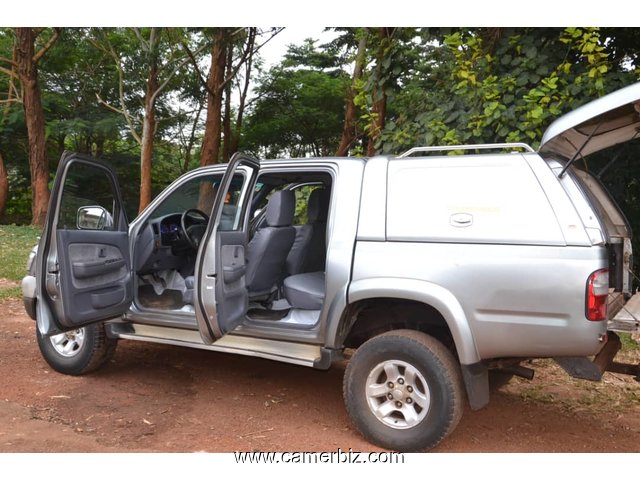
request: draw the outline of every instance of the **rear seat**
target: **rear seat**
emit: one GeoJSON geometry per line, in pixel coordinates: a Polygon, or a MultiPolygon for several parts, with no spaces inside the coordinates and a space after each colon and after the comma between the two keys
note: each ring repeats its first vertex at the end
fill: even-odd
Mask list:
{"type": "Polygon", "coordinates": [[[284,294],[286,299],[293,308],[308,310],[321,310],[324,302],[325,294],[325,272],[309,272],[290,276],[284,279],[284,294]]]}

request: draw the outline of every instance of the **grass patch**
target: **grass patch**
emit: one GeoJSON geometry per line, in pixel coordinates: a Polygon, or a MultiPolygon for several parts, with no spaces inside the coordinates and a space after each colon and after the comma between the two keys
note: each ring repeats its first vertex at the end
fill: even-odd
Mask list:
{"type": "Polygon", "coordinates": [[[19,282],[26,273],[26,264],[29,253],[34,245],[38,243],[38,237],[41,231],[40,229],[30,226],[0,225],[0,300],[11,298],[21,298],[21,290],[19,286],[19,282]]]}
{"type": "MultiPolygon", "coordinates": [[[[539,404],[558,405],[570,412],[587,411],[594,413],[607,413],[615,409],[622,411],[636,411],[640,403],[640,383],[636,382],[633,377],[607,372],[601,382],[594,382],[572,378],[550,359],[534,359],[525,364],[537,371],[533,382],[515,377],[503,390],[520,396],[523,400],[539,404]]],[[[637,363],[640,359],[636,356],[630,363],[637,363]]]]}
{"type": "Polygon", "coordinates": [[[632,338],[631,334],[627,333],[618,333],[621,341],[622,347],[622,352],[631,352],[640,349],[640,344],[632,338]]]}
{"type": "Polygon", "coordinates": [[[0,302],[1,302],[7,299],[14,299],[22,297],[22,292],[21,287],[0,287],[0,302]]]}

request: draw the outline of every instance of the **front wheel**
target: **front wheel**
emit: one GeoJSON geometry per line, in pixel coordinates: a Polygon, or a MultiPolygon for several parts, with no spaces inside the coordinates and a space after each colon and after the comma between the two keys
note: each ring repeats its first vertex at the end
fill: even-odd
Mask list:
{"type": "Polygon", "coordinates": [[[105,364],[113,356],[118,341],[107,336],[102,323],[90,325],[74,330],[46,337],[37,332],[37,342],[42,355],[46,362],[56,371],[70,375],[82,375],[96,370],[105,364]]]}
{"type": "Polygon", "coordinates": [[[433,448],[453,430],[462,416],[464,397],[460,368],[451,352],[435,339],[421,332],[410,330],[397,330],[374,337],[360,346],[352,358],[345,372],[343,391],[348,412],[359,431],[371,442],[385,448],[401,451],[423,451],[433,448]]]}

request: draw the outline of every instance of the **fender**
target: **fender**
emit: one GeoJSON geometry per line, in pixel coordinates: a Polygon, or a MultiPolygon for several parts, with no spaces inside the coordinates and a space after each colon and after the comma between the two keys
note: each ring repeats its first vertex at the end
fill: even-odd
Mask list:
{"type": "Polygon", "coordinates": [[[464,365],[472,365],[481,361],[475,343],[472,332],[463,309],[458,301],[450,291],[434,283],[419,280],[388,277],[379,277],[352,281],[348,290],[348,304],[362,300],[385,297],[411,300],[427,304],[436,309],[444,318],[450,330],[454,340],[460,363],[464,365]]]}

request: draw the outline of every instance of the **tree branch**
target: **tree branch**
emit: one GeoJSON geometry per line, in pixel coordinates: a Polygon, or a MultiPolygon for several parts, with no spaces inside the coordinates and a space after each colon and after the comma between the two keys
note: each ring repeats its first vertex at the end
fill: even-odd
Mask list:
{"type": "Polygon", "coordinates": [[[197,60],[194,55],[184,41],[185,40],[181,40],[180,42],[183,48],[191,61],[192,65],[193,65],[197,75],[200,82],[207,92],[211,95],[215,95],[215,93],[210,90],[207,84],[206,80],[203,76],[201,71],[198,65],[197,60]]]}
{"type": "Polygon", "coordinates": [[[110,110],[121,115],[126,116],[125,112],[122,110],[115,107],[107,102],[101,98],[100,94],[96,92],[95,94],[97,99],[99,103],[103,105],[110,110]]]}
{"type": "Polygon", "coordinates": [[[118,86],[121,109],[114,107],[101,99],[97,93],[98,100],[104,105],[114,111],[123,115],[126,121],[130,131],[135,140],[140,144],[143,142],[140,136],[137,132],[133,124],[133,120],[126,106],[124,99],[124,74],[121,63],[121,59],[115,51],[112,44],[106,38],[107,48],[103,50],[109,54],[113,58],[118,74],[118,86]]]}
{"type": "MultiPolygon", "coordinates": [[[[192,57],[187,57],[182,59],[182,61],[178,64],[176,66],[167,76],[163,82],[155,91],[152,96],[151,101],[154,102],[161,91],[166,87],[173,76],[183,67],[189,62],[192,57]]],[[[206,47],[203,45],[197,50],[196,50],[195,54],[199,53],[206,47]]]]}
{"type": "Polygon", "coordinates": [[[253,54],[253,39],[255,35],[255,27],[250,27],[249,35],[243,53],[236,66],[232,68],[231,72],[229,74],[221,84],[218,88],[220,90],[224,89],[229,82],[235,77],[240,68],[246,61],[251,51],[252,56],[253,54]]]}
{"type": "Polygon", "coordinates": [[[17,72],[13,70],[10,70],[0,66],[0,72],[3,73],[4,73],[10,77],[15,78],[19,78],[17,72]]]}
{"type": "Polygon", "coordinates": [[[151,50],[150,45],[144,38],[137,27],[131,27],[132,30],[140,42],[144,50],[149,52],[151,50]]]}
{"type": "MultiPolygon", "coordinates": [[[[262,43],[255,47],[255,39],[257,35],[257,28],[253,27],[249,27],[251,28],[247,44],[240,59],[237,64],[233,67],[231,72],[225,79],[219,87],[221,89],[225,88],[226,84],[234,78],[240,68],[246,61],[249,54],[253,55],[258,52],[261,48],[278,34],[284,30],[284,27],[281,27],[270,35],[270,37],[262,43]]],[[[209,87],[206,79],[198,66],[196,58],[184,41],[181,42],[182,47],[190,58],[201,84],[210,95],[215,95],[218,93],[212,91],[209,87]]],[[[232,35],[236,35],[242,28],[232,33],[232,35]]]]}
{"type": "Polygon", "coordinates": [[[274,32],[273,32],[269,38],[255,48],[254,53],[256,53],[265,45],[277,35],[283,31],[285,27],[278,27],[278,29],[274,32]]]}
{"type": "Polygon", "coordinates": [[[17,63],[13,60],[11,60],[5,57],[1,56],[0,57],[0,62],[4,62],[9,64],[14,67],[17,67],[17,63]]]}
{"type": "Polygon", "coordinates": [[[56,27],[53,34],[42,48],[37,52],[36,52],[32,58],[33,63],[37,64],[40,60],[46,53],[55,43],[59,39],[62,28],[56,27]]]}

